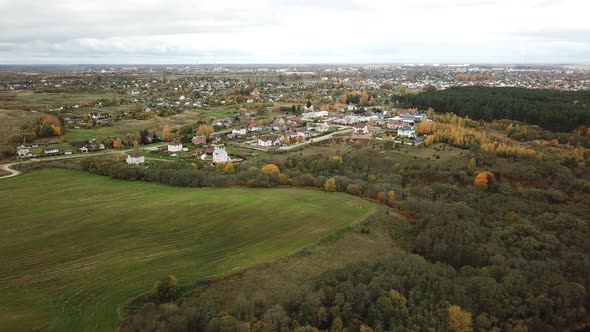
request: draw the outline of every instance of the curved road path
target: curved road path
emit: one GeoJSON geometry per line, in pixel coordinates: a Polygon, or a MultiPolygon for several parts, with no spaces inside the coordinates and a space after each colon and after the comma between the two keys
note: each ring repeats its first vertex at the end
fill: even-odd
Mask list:
{"type": "Polygon", "coordinates": [[[93,156],[102,155],[114,154],[121,153],[121,154],[126,153],[133,151],[132,149],[118,151],[116,150],[111,150],[105,151],[86,154],[86,153],[75,154],[66,156],[49,157],[33,158],[29,159],[25,161],[20,161],[4,164],[0,164],[0,169],[10,173],[10,174],[4,176],[0,176],[0,180],[17,176],[21,174],[21,172],[11,167],[15,165],[36,162],[51,161],[56,160],[77,158],[93,156]]]}

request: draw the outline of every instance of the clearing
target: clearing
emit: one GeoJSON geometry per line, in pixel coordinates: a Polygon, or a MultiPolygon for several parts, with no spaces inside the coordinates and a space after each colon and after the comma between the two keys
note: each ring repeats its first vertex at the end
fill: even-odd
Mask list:
{"type": "Polygon", "coordinates": [[[0,293],[0,326],[6,330],[17,331],[34,329],[64,331],[114,330],[117,323],[117,308],[132,297],[150,289],[155,281],[169,274],[175,275],[181,283],[195,282],[206,277],[226,275],[238,270],[278,259],[316,242],[366,217],[375,211],[374,205],[351,195],[288,188],[272,189],[227,188],[221,189],[199,189],[181,188],[138,182],[121,181],[74,171],[47,169],[0,182],[0,195],[5,198],[0,201],[0,293]]]}

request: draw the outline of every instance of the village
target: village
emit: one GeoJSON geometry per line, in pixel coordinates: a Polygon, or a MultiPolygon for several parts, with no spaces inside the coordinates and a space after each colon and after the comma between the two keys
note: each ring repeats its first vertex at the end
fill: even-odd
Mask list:
{"type": "MultiPolygon", "coordinates": [[[[154,132],[153,135],[145,135],[141,142],[147,144],[140,150],[138,145],[126,155],[127,164],[144,164],[146,155],[156,159],[156,155],[185,160],[194,159],[209,162],[213,165],[220,163],[238,162],[243,161],[245,157],[229,155],[225,146],[232,146],[261,151],[269,151],[273,150],[286,151],[315,142],[331,138],[352,141],[365,141],[376,140],[416,146],[424,143],[424,136],[417,134],[416,128],[420,122],[432,122],[425,113],[421,113],[414,109],[403,111],[383,111],[377,107],[369,108],[349,104],[344,108],[327,111],[315,111],[310,101],[303,108],[304,112],[297,116],[283,116],[274,118],[266,125],[259,125],[255,117],[247,113],[248,123],[241,122],[226,118],[213,121],[213,125],[204,125],[212,130],[198,136],[199,128],[194,128],[195,134],[189,139],[185,135],[182,139],[166,137],[154,132]],[[214,127],[222,129],[214,132],[214,127]]],[[[91,153],[113,148],[112,143],[107,147],[104,142],[92,139],[78,147],[64,150],[57,145],[20,144],[15,149],[15,156],[20,159],[91,153]]],[[[94,112],[87,117],[97,122],[109,119],[106,115],[94,112]]]]}

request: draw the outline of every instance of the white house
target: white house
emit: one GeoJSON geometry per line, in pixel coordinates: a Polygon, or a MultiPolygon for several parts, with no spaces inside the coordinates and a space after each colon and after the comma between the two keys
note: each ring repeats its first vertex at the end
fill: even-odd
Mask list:
{"type": "Polygon", "coordinates": [[[16,153],[18,158],[28,158],[32,157],[32,148],[27,146],[21,145],[16,148],[16,153]]]}
{"type": "Polygon", "coordinates": [[[60,150],[54,147],[49,146],[44,149],[44,153],[47,155],[49,155],[58,154],[60,150]]]}
{"type": "Polygon", "coordinates": [[[369,134],[369,128],[367,124],[359,124],[361,123],[354,125],[354,133],[357,134],[369,134]]]}
{"type": "Polygon", "coordinates": [[[329,113],[328,111],[319,111],[317,112],[312,112],[302,113],[301,116],[302,119],[313,119],[317,118],[326,117],[330,114],[329,113]]]}
{"type": "Polygon", "coordinates": [[[126,160],[127,164],[133,165],[137,165],[142,164],[145,162],[145,156],[139,153],[130,153],[132,154],[128,154],[126,160]]]}
{"type": "Polygon", "coordinates": [[[272,145],[272,140],[267,137],[260,137],[258,140],[258,146],[267,147],[271,147],[272,145]]]}
{"type": "Polygon", "coordinates": [[[181,142],[175,141],[168,143],[168,152],[178,152],[182,151],[183,146],[181,142]]]}
{"type": "Polygon", "coordinates": [[[261,136],[258,140],[258,146],[267,147],[278,146],[282,145],[281,139],[277,137],[261,136]]]}
{"type": "Polygon", "coordinates": [[[319,132],[327,132],[331,127],[331,125],[326,121],[322,122],[322,123],[315,127],[315,130],[319,132]]]}
{"type": "Polygon", "coordinates": [[[407,126],[403,126],[397,130],[397,135],[400,137],[404,137],[411,138],[416,137],[416,132],[414,128],[415,127],[407,126]]]}
{"type": "Polygon", "coordinates": [[[247,133],[247,128],[239,127],[237,128],[232,129],[232,134],[240,136],[245,136],[247,133]]]}
{"type": "Polygon", "coordinates": [[[229,162],[232,160],[231,159],[228,155],[225,149],[225,146],[221,144],[222,145],[216,145],[214,146],[213,157],[213,162],[216,163],[224,163],[229,162]]]}

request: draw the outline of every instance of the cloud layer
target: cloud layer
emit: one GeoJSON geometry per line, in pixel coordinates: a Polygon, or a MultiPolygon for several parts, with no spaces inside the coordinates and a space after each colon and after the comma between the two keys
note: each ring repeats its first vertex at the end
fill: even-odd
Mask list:
{"type": "Polygon", "coordinates": [[[500,62],[577,63],[590,61],[590,22],[586,17],[590,9],[590,3],[584,0],[417,0],[410,1],[386,0],[373,1],[349,0],[252,0],[248,1],[212,0],[60,0],[50,1],[28,0],[0,0],[0,64],[43,63],[393,63],[401,62],[432,63],[493,63],[500,62]]]}

